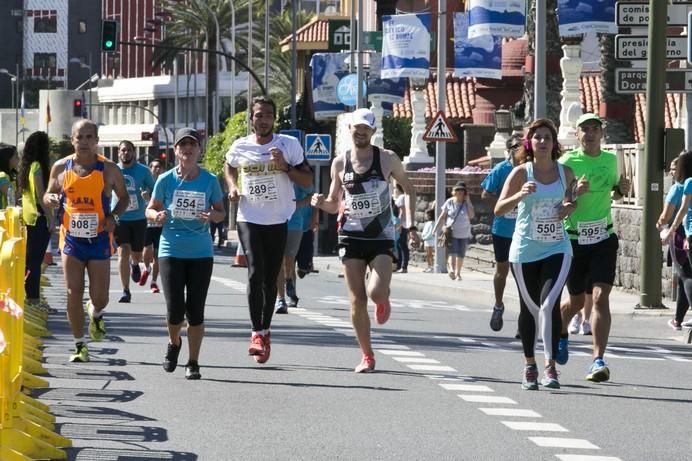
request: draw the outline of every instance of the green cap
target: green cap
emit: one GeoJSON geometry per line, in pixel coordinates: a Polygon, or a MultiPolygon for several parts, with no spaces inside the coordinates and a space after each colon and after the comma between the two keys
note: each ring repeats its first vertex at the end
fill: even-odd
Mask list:
{"type": "Polygon", "coordinates": [[[597,122],[600,124],[604,123],[603,122],[599,116],[593,113],[585,113],[579,117],[576,123],[576,127],[580,126],[584,123],[588,121],[592,121],[592,120],[597,122]]]}

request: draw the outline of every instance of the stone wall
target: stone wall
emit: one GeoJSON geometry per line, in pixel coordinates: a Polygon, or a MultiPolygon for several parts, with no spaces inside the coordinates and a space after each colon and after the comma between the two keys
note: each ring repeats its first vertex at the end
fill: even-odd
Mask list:
{"type": "MultiPolygon", "coordinates": [[[[638,291],[640,287],[640,256],[642,252],[640,240],[640,229],[642,217],[642,208],[634,206],[614,204],[612,212],[613,216],[614,228],[619,238],[619,249],[615,285],[627,290],[638,291]]],[[[480,198],[481,192],[480,185],[486,175],[485,173],[448,173],[446,179],[447,193],[449,197],[451,188],[457,181],[464,181],[467,186],[477,215],[472,221],[473,243],[489,246],[492,242],[491,233],[491,226],[493,213],[489,206],[480,198]]],[[[435,172],[414,172],[408,174],[416,187],[417,195],[417,201],[416,220],[419,224],[425,221],[424,211],[431,207],[434,200],[435,190],[435,172]]],[[[671,270],[666,267],[664,257],[664,266],[662,272],[663,293],[665,297],[671,297],[671,270]]],[[[418,251],[413,257],[417,260],[422,260],[422,252],[418,251]]],[[[492,259],[492,251],[478,252],[492,259]]],[[[492,260],[487,262],[492,265],[492,260]]]]}

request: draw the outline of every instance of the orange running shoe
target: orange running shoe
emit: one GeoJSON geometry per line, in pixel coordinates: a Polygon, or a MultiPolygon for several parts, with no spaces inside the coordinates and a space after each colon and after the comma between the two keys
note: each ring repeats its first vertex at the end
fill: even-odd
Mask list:
{"type": "Polygon", "coordinates": [[[391,312],[391,306],[389,300],[388,300],[383,303],[376,304],[375,316],[378,324],[385,324],[388,320],[390,316],[391,312]]]}
{"type": "Polygon", "coordinates": [[[255,356],[264,354],[265,350],[264,349],[264,342],[261,334],[253,333],[251,339],[250,347],[248,351],[249,355],[255,356]]]}
{"type": "Polygon", "coordinates": [[[261,364],[265,363],[269,360],[271,348],[270,341],[270,332],[267,332],[263,337],[264,349],[264,353],[259,355],[255,355],[254,358],[256,362],[261,364]]]}
{"type": "Polygon", "coordinates": [[[369,373],[374,371],[375,367],[375,360],[373,356],[364,355],[360,364],[353,370],[357,373],[369,373]]]}

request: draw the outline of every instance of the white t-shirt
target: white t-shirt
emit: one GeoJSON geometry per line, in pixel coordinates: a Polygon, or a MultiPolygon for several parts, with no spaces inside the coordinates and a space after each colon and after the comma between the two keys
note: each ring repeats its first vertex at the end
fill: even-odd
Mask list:
{"type": "Polygon", "coordinates": [[[407,195],[405,194],[400,194],[395,200],[395,204],[401,211],[400,215],[402,227],[407,229],[412,225],[408,222],[407,215],[405,209],[406,203],[406,199],[407,195]]]}
{"type": "Polygon", "coordinates": [[[459,204],[454,197],[450,197],[443,205],[443,209],[447,211],[447,215],[445,225],[448,226],[452,225],[452,232],[453,238],[471,238],[471,226],[468,214],[468,207],[465,203],[459,204]]]}
{"type": "Polygon", "coordinates": [[[226,161],[230,166],[238,169],[238,186],[241,196],[238,209],[237,221],[264,225],[279,224],[287,221],[295,210],[295,197],[292,183],[287,174],[272,162],[269,150],[275,146],[283,152],[284,160],[289,164],[295,166],[302,164],[304,160],[303,149],[296,138],[275,133],[271,142],[261,145],[256,142],[255,134],[237,139],[230,147],[226,155],[226,161]]]}

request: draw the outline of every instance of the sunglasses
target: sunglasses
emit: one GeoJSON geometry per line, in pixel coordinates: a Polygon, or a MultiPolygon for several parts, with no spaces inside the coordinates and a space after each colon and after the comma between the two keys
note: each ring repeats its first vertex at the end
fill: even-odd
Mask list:
{"type": "Polygon", "coordinates": [[[516,150],[520,148],[521,146],[521,144],[510,145],[510,150],[516,150]]]}

